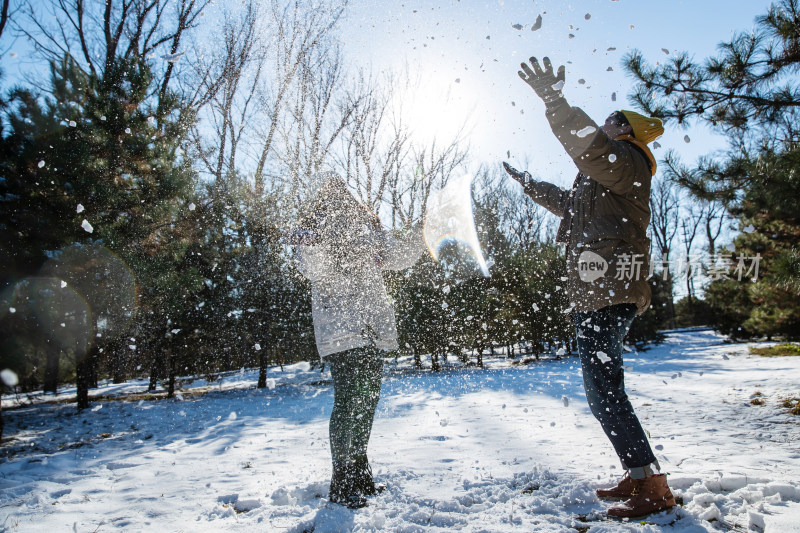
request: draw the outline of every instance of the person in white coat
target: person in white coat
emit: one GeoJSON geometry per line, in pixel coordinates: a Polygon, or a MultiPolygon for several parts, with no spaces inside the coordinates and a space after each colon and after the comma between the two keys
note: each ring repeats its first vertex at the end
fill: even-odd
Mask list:
{"type": "Polygon", "coordinates": [[[334,402],[329,427],[333,471],[328,500],[354,508],[366,506],[366,497],[383,489],[374,483],[367,455],[367,446],[380,393],[384,353],[398,348],[394,310],[384,285],[382,270],[411,268],[425,249],[421,228],[415,226],[400,239],[395,239],[381,228],[379,219],[354,197],[339,176],[329,174],[316,192],[293,234],[298,270],[311,281],[312,313],[316,343],[320,356],[329,363],[334,385],[334,402]]]}

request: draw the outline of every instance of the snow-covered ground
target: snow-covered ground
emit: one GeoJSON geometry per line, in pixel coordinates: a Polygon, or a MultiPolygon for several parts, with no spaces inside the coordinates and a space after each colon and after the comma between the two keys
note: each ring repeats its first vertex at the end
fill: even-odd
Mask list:
{"type": "MultiPolygon", "coordinates": [[[[586,406],[577,357],[514,366],[494,358],[484,370],[447,368],[439,374],[388,364],[369,451],[376,478],[389,487],[364,509],[351,510],[327,503],[330,464],[326,427],[333,399],[330,375],[301,364],[270,370],[270,388],[255,390],[256,373],[244,372],[211,384],[197,381],[184,387],[181,398],[96,401],[92,410],[77,415],[73,402],[40,404],[6,411],[6,441],[0,461],[0,530],[9,531],[283,531],[398,531],[572,532],[753,530],[781,533],[800,530],[800,417],[789,415],[780,402],[799,393],[800,358],[765,358],[749,355],[747,344],[727,344],[711,331],[670,332],[667,343],[644,352],[627,354],[627,388],[674,491],[684,504],[679,510],[652,516],[643,523],[596,520],[607,505],[594,498],[594,488],[616,481],[621,472],[609,443],[586,406]],[[763,398],[764,406],[749,403],[753,397],[763,398]]],[[[102,386],[98,393],[143,392],[147,382],[102,386]]]]}

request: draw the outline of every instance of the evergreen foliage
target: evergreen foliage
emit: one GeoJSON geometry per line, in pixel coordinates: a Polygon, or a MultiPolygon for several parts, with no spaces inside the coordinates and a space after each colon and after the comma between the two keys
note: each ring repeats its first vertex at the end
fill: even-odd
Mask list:
{"type": "Polygon", "coordinates": [[[692,120],[704,122],[729,137],[730,148],[723,157],[704,157],[693,167],[684,166],[676,153],[667,156],[667,175],[701,198],[722,200],[745,231],[735,238],[735,253],[719,254],[714,263],[722,262],[730,273],[712,281],[706,291],[706,299],[716,317],[716,325],[724,332],[741,337],[778,335],[796,338],[800,331],[800,255],[796,246],[800,235],[800,180],[796,171],[800,156],[800,79],[797,74],[800,57],[800,3],[796,0],[781,0],[770,6],[766,14],[757,18],[754,31],[736,33],[731,40],[720,44],[720,54],[701,63],[684,53],[659,66],[649,67],[638,50],[627,57],[627,69],[639,80],[632,98],[648,113],[682,124],[692,120]],[[752,275],[740,277],[737,268],[742,260],[750,267],[758,254],[761,258],[758,278],[752,275]]]}
{"type": "MultiPolygon", "coordinates": [[[[178,158],[178,141],[184,137],[187,124],[174,120],[177,101],[168,99],[160,114],[148,103],[148,90],[153,80],[146,62],[121,59],[108,66],[102,77],[84,72],[69,56],[51,67],[51,91],[43,96],[21,88],[11,91],[6,117],[9,127],[2,140],[2,239],[2,262],[10,267],[4,272],[3,284],[13,287],[36,275],[60,279],[84,297],[91,313],[93,341],[84,354],[73,346],[70,354],[78,368],[79,406],[87,407],[86,388],[95,380],[97,360],[115,338],[130,334],[128,326],[136,314],[161,316],[150,323],[158,328],[146,334],[155,340],[166,337],[169,316],[182,316],[185,296],[198,286],[196,273],[182,263],[192,236],[188,205],[194,195],[194,178],[190,167],[178,158]],[[97,250],[104,250],[134,278],[140,289],[138,305],[114,300],[124,291],[108,272],[115,271],[97,250]],[[111,325],[124,316],[121,326],[111,325]]],[[[116,351],[114,356],[122,357],[123,351],[116,351]]]]}

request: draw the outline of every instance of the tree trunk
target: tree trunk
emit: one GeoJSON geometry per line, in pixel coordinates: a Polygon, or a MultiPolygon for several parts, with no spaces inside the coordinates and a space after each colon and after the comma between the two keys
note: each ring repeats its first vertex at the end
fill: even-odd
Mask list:
{"type": "Polygon", "coordinates": [[[152,392],[156,390],[157,386],[159,372],[158,369],[159,366],[157,360],[154,359],[151,366],[150,377],[148,388],[148,392],[152,392]]]}
{"type": "Polygon", "coordinates": [[[259,356],[259,375],[258,379],[257,388],[266,388],[267,384],[267,365],[268,359],[266,349],[261,349],[259,356]]]}
{"type": "Polygon", "coordinates": [[[122,383],[126,380],[127,354],[126,350],[121,347],[115,350],[112,361],[113,369],[113,383],[117,384],[122,383]]]}
{"type": "Polygon", "coordinates": [[[91,383],[91,369],[92,353],[96,351],[97,347],[93,345],[85,356],[81,358],[76,367],[77,408],[81,410],[89,407],[88,391],[91,383]]]}
{"type": "Polygon", "coordinates": [[[668,297],[667,301],[668,305],[667,307],[668,311],[668,323],[669,329],[675,329],[676,326],[675,321],[675,315],[673,283],[671,276],[668,281],[668,297]]]}
{"type": "Polygon", "coordinates": [[[88,358],[89,368],[88,366],[89,376],[89,388],[98,388],[98,377],[99,355],[99,351],[96,349],[92,349],[89,354],[88,358]]]}
{"type": "Polygon", "coordinates": [[[483,362],[483,356],[482,358],[483,352],[483,346],[479,344],[477,351],[477,363],[478,367],[482,368],[484,367],[483,362]]]}
{"type": "Polygon", "coordinates": [[[412,352],[415,366],[418,369],[422,369],[422,365],[421,358],[420,354],[418,350],[414,348],[412,348],[412,352]]]}
{"type": "Polygon", "coordinates": [[[45,393],[57,394],[59,371],[59,366],[61,351],[52,341],[48,345],[48,350],[47,352],[43,388],[45,393]]]}
{"type": "Polygon", "coordinates": [[[174,397],[176,374],[176,369],[175,358],[172,354],[170,349],[167,352],[169,373],[168,384],[168,391],[167,398],[171,398],[174,397]]]}
{"type": "Polygon", "coordinates": [[[431,361],[432,365],[431,369],[436,372],[440,371],[441,367],[439,361],[438,355],[436,352],[432,352],[431,355],[431,361]]]}
{"type": "Polygon", "coordinates": [[[154,355],[152,364],[150,366],[150,383],[147,387],[147,392],[151,392],[155,391],[158,387],[158,379],[164,376],[164,360],[154,355]]]}

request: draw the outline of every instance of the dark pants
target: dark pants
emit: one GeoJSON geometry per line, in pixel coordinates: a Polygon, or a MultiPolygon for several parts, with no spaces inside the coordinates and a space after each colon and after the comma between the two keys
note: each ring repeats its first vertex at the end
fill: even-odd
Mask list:
{"type": "Polygon", "coordinates": [[[644,477],[641,468],[656,461],[645,434],[624,389],[623,350],[623,340],[636,314],[636,306],[632,304],[619,304],[588,312],[576,312],[574,316],[586,395],[592,412],[599,422],[612,444],[624,468],[631,470],[632,477],[644,477]]]}
{"type": "Polygon", "coordinates": [[[333,354],[327,357],[331,370],[334,387],[334,402],[329,425],[329,433],[332,459],[334,463],[365,459],[375,412],[380,396],[383,360],[381,352],[374,345],[333,354]]]}

